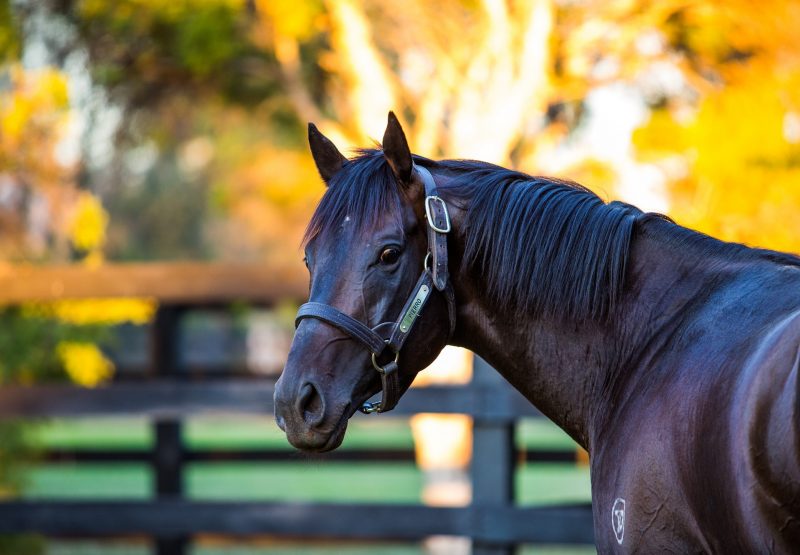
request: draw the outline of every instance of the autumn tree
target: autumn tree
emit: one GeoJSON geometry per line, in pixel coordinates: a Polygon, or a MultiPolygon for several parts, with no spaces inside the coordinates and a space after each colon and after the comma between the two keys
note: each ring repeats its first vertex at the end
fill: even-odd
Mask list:
{"type": "MultiPolygon", "coordinates": [[[[554,150],[568,144],[573,131],[582,124],[587,93],[615,82],[630,85],[652,110],[652,122],[637,134],[636,145],[644,162],[656,161],[666,180],[671,213],[683,223],[729,239],[798,251],[795,211],[800,204],[796,175],[800,129],[798,98],[800,71],[800,8],[791,1],[757,2],[618,1],[560,2],[541,0],[526,2],[406,2],[402,7],[380,0],[329,1],[313,9],[293,11],[290,2],[256,2],[262,44],[270,44],[281,67],[285,88],[300,118],[318,121],[344,144],[363,144],[370,137],[380,137],[384,113],[391,108],[405,115],[415,150],[430,156],[471,157],[515,165],[534,172],[547,165],[554,150]],[[316,97],[303,78],[308,63],[323,67],[328,81],[325,97],[316,97]],[[316,32],[329,37],[328,47],[313,60],[303,56],[305,45],[316,32]]],[[[597,166],[588,174],[579,167],[562,168],[568,175],[588,178],[587,186],[613,190],[614,173],[597,166]]],[[[577,156],[579,166],[593,163],[577,156]]]]}
{"type": "MultiPolygon", "coordinates": [[[[384,0],[309,1],[168,0],[75,1],[50,4],[52,14],[73,26],[75,41],[59,56],[64,61],[70,51],[87,53],[93,83],[123,110],[112,167],[88,172],[87,179],[112,208],[109,248],[116,257],[173,256],[251,256],[284,250],[287,243],[270,230],[301,227],[291,222],[304,219],[320,192],[305,158],[292,153],[303,148],[304,122],[315,121],[342,146],[360,146],[381,135],[388,109],[401,113],[415,151],[432,157],[472,157],[512,165],[532,172],[551,171],[585,180],[587,185],[615,196],[616,161],[593,159],[575,148],[574,136],[588,120],[586,99],[596,90],[620,83],[653,109],[652,134],[643,131],[636,137],[642,163],[656,164],[669,185],[667,193],[675,214],[683,222],[736,239],[748,238],[744,223],[707,224],[698,210],[709,215],[726,211],[720,195],[707,192],[728,179],[703,168],[727,168],[694,141],[733,116],[755,126],[749,136],[774,135],[787,128],[783,149],[791,152],[797,52],[797,7],[784,0],[759,5],[745,0],[693,2],[671,0],[655,3],[638,0],[572,2],[495,0],[391,3],[384,0]],[[747,112],[753,102],[762,103],[766,117],[757,118],[747,112]],[[270,213],[275,225],[256,215],[261,209],[270,213]],[[169,214],[188,215],[169,226],[169,214]],[[125,186],[144,179],[146,187],[125,186]]],[[[744,142],[724,160],[749,158],[740,149],[769,149],[773,159],[775,144],[744,142]]],[[[724,195],[750,206],[744,211],[731,205],[731,212],[750,217],[761,203],[750,196],[724,195]]],[[[767,196],[765,218],[784,215],[767,196]]],[[[20,2],[20,14],[34,13],[42,3],[20,2]]],[[[778,183],[792,176],[754,175],[750,178],[778,183]]]]}
{"type": "Polygon", "coordinates": [[[707,5],[681,4],[673,19],[665,22],[666,36],[672,48],[681,53],[686,85],[678,94],[663,97],[656,103],[648,124],[638,131],[635,139],[641,158],[659,164],[668,179],[673,214],[679,222],[723,239],[800,253],[800,221],[796,216],[800,206],[800,38],[796,31],[800,23],[800,6],[790,1],[776,1],[765,4],[739,1],[711,3],[707,5]]]}

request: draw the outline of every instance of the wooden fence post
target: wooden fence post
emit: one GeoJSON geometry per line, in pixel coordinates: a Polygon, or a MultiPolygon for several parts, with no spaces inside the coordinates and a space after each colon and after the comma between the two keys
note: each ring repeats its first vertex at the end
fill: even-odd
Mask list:
{"type": "MultiPolygon", "coordinates": [[[[487,417],[475,417],[473,424],[473,450],[471,466],[472,493],[472,505],[477,511],[478,519],[481,511],[490,511],[495,508],[511,507],[515,504],[514,481],[516,460],[515,453],[515,425],[513,420],[487,417]]],[[[502,377],[487,363],[476,355],[474,359],[472,387],[476,388],[476,397],[486,402],[502,403],[505,396],[503,390],[509,387],[502,377]]],[[[512,544],[478,540],[474,540],[472,548],[472,555],[513,555],[517,548],[512,544]]],[[[477,521],[480,530],[485,525],[477,521]]]]}
{"type": "MultiPolygon", "coordinates": [[[[160,419],[153,422],[155,444],[152,459],[156,499],[180,499],[183,494],[183,472],[184,452],[182,442],[182,422],[178,419],[160,419]]],[[[175,377],[178,371],[180,348],[180,322],[183,311],[181,307],[173,305],[161,305],[157,310],[152,327],[151,344],[151,355],[152,373],[160,377],[175,377]]],[[[155,555],[186,555],[190,537],[185,536],[155,538],[155,555]]]]}

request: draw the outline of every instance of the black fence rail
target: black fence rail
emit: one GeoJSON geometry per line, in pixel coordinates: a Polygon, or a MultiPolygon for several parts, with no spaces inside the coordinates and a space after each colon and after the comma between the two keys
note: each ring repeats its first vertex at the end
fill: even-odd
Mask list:
{"type": "MultiPolygon", "coordinates": [[[[68,449],[53,448],[37,453],[36,461],[50,464],[67,463],[149,463],[152,459],[152,452],[147,449],[100,449],[86,448],[68,449]]],[[[213,449],[187,449],[182,452],[182,460],[189,463],[204,462],[297,462],[298,454],[284,449],[266,448],[235,449],[225,448],[213,449]]],[[[319,459],[328,462],[414,462],[416,458],[415,452],[408,448],[384,448],[376,449],[348,448],[327,453],[319,459]]],[[[563,463],[582,462],[579,451],[568,449],[540,449],[518,450],[516,454],[518,462],[531,463],[563,463]]]]}
{"type": "MultiPolygon", "coordinates": [[[[196,306],[209,306],[199,298],[180,299],[180,304],[161,304],[151,331],[149,381],[115,383],[94,390],[62,385],[0,388],[0,418],[82,417],[93,416],[144,416],[152,419],[155,441],[151,451],[53,451],[44,455],[51,460],[123,460],[150,461],[154,474],[154,501],[8,501],[0,503],[0,533],[35,532],[54,537],[105,537],[143,535],[153,537],[157,555],[186,554],[193,535],[216,534],[234,537],[265,536],[292,539],[387,540],[415,541],[433,535],[452,535],[472,538],[474,555],[510,555],[520,543],[593,544],[593,525],[590,505],[522,507],[515,505],[514,478],[518,464],[537,459],[537,452],[518,452],[514,441],[518,419],[542,417],[529,403],[484,362],[476,357],[472,382],[464,386],[418,388],[408,392],[394,411],[398,416],[420,413],[464,413],[473,418],[473,457],[471,462],[472,504],[462,508],[441,508],[388,504],[315,504],[192,501],[183,498],[185,464],[199,460],[274,460],[290,453],[264,450],[217,452],[187,450],[182,441],[182,419],[202,415],[272,415],[273,383],[267,380],[227,379],[193,382],[180,375],[180,323],[184,314],[196,306]]],[[[343,451],[329,457],[356,457],[411,460],[411,451],[373,451],[361,453],[343,451]]],[[[549,453],[554,460],[574,460],[575,453],[549,453]]],[[[213,306],[225,307],[224,299],[214,299],[213,306]]]]}
{"type": "MultiPolygon", "coordinates": [[[[115,416],[147,416],[154,419],[155,443],[152,451],[54,451],[45,456],[75,460],[150,461],[156,476],[156,500],[139,502],[45,501],[0,503],[0,533],[27,531],[57,536],[106,536],[142,534],[158,538],[157,553],[183,553],[191,535],[212,533],[234,536],[265,535],[289,538],[416,540],[432,535],[470,536],[476,554],[509,554],[520,543],[589,543],[593,542],[591,506],[515,507],[513,487],[515,467],[526,460],[536,460],[537,451],[518,453],[515,444],[515,423],[521,418],[536,418],[542,415],[477,357],[471,385],[411,389],[394,411],[400,416],[418,413],[464,413],[473,417],[472,506],[464,508],[440,508],[398,505],[381,505],[209,502],[181,500],[184,464],[200,460],[289,460],[294,453],[268,450],[219,451],[186,450],[181,441],[181,418],[208,415],[272,415],[273,382],[245,380],[190,383],[172,380],[114,384],[94,390],[62,385],[0,388],[0,418],[115,416]]],[[[329,453],[327,460],[412,460],[413,453],[401,450],[329,453]]],[[[575,452],[553,452],[551,460],[574,460],[575,452]]]]}
{"type": "MultiPolygon", "coordinates": [[[[155,419],[167,419],[208,415],[273,415],[274,381],[266,379],[214,380],[195,382],[173,379],[155,379],[147,382],[122,382],[91,389],[65,385],[7,386],[0,387],[0,418],[16,418],[106,416],[143,416],[155,419]]],[[[509,386],[497,374],[497,383],[490,386],[478,383],[477,376],[485,371],[490,379],[496,375],[493,370],[476,358],[475,367],[476,380],[472,384],[461,386],[434,386],[410,389],[391,414],[406,417],[420,412],[441,414],[452,413],[467,414],[476,419],[512,422],[521,418],[542,417],[540,413],[515,390],[509,386]]]]}
{"type": "Polygon", "coordinates": [[[390,540],[413,541],[434,535],[468,536],[496,552],[503,552],[508,544],[525,543],[592,543],[591,512],[589,506],[534,507],[516,508],[486,505],[463,508],[439,508],[411,505],[275,503],[241,502],[202,502],[180,500],[101,502],[45,501],[0,503],[0,530],[30,531],[62,536],[127,535],[134,534],[173,536],[209,533],[238,536],[265,535],[307,539],[370,540],[390,540]]]}

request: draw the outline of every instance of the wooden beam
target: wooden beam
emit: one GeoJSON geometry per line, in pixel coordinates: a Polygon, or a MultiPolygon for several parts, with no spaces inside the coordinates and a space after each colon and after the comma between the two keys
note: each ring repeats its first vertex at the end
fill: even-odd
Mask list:
{"type": "Polygon", "coordinates": [[[131,297],[153,298],[161,302],[176,304],[215,304],[245,301],[262,304],[270,304],[287,299],[303,299],[307,297],[307,286],[294,270],[265,265],[192,262],[171,262],[167,263],[140,263],[106,264],[93,268],[76,265],[48,266],[14,265],[0,265],[0,306],[35,301],[51,301],[65,299],[131,297]]]}
{"type": "MultiPolygon", "coordinates": [[[[184,491],[184,450],[182,442],[182,421],[178,418],[157,419],[151,424],[156,442],[153,447],[151,464],[154,478],[152,485],[157,499],[180,499],[184,491]]],[[[181,346],[181,325],[182,317],[185,312],[180,306],[162,303],[158,308],[151,329],[150,361],[151,365],[151,373],[162,378],[177,378],[179,369],[181,346]]],[[[190,537],[185,535],[169,535],[155,537],[155,555],[185,555],[189,549],[190,537]]]]}
{"type": "MultiPolygon", "coordinates": [[[[0,390],[0,418],[68,417],[109,415],[160,418],[174,418],[191,415],[247,414],[271,416],[273,412],[274,383],[266,380],[232,380],[199,382],[155,381],[116,383],[92,389],[63,384],[28,386],[3,386],[0,390]]],[[[522,417],[541,417],[541,413],[521,398],[514,402],[508,402],[508,397],[504,395],[495,400],[469,386],[439,386],[437,387],[413,388],[404,395],[391,416],[408,416],[419,412],[468,414],[480,419],[507,422],[522,417]]],[[[379,417],[356,414],[357,418],[375,418],[379,417]]]]}
{"type": "MultiPolygon", "coordinates": [[[[487,509],[486,514],[491,514],[491,509],[511,508],[515,505],[514,484],[517,459],[515,445],[515,420],[504,421],[493,418],[476,417],[473,421],[473,450],[470,471],[472,483],[472,505],[487,509]]],[[[494,392],[495,397],[502,397],[508,386],[504,379],[482,359],[476,355],[473,364],[472,386],[490,395],[494,392]]],[[[476,540],[472,544],[472,555],[513,555],[516,551],[516,546],[512,542],[476,540]]]]}
{"type": "MultiPolygon", "coordinates": [[[[298,458],[298,452],[288,447],[288,442],[286,448],[238,448],[185,450],[182,455],[185,462],[289,462],[300,464],[307,462],[314,465],[324,462],[415,462],[415,454],[412,448],[341,448],[331,452],[298,458]]],[[[37,451],[35,461],[51,464],[68,463],[150,463],[152,459],[151,451],[141,449],[108,449],[86,448],[64,449],[57,448],[37,451]]],[[[531,449],[515,453],[516,460],[528,463],[576,463],[576,450],[572,449],[531,449]]]]}
{"type": "Polygon", "coordinates": [[[5,386],[0,389],[0,418],[70,417],[110,415],[158,418],[172,418],[190,415],[241,414],[255,414],[272,415],[273,382],[247,380],[191,383],[167,380],[142,382],[121,383],[90,389],[63,384],[24,386],[5,386]]]}
{"type": "MultiPolygon", "coordinates": [[[[181,433],[181,421],[176,419],[155,421],[153,425],[155,429],[155,445],[153,451],[152,467],[154,479],[155,495],[157,499],[180,499],[184,489],[184,457],[181,433]]],[[[183,534],[167,534],[155,536],[155,555],[185,555],[188,551],[190,540],[190,536],[183,534]]]]}
{"type": "Polygon", "coordinates": [[[53,536],[108,536],[138,534],[162,536],[206,533],[239,536],[261,535],[286,538],[321,539],[370,539],[414,541],[433,535],[463,536],[495,542],[531,543],[540,542],[566,544],[593,543],[593,522],[590,505],[485,509],[481,508],[439,508],[410,505],[378,504],[326,504],[247,502],[197,502],[178,500],[109,502],[103,501],[60,501],[39,500],[31,502],[0,502],[0,533],[36,532],[53,536]]]}

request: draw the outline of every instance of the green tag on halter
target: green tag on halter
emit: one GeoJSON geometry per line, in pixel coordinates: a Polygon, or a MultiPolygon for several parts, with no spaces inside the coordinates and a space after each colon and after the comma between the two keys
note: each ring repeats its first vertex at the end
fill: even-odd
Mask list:
{"type": "Polygon", "coordinates": [[[427,296],[429,292],[429,287],[426,285],[422,285],[419,289],[411,304],[401,320],[400,329],[404,334],[409,330],[418,316],[427,296]]]}

